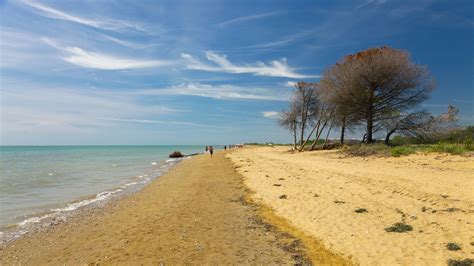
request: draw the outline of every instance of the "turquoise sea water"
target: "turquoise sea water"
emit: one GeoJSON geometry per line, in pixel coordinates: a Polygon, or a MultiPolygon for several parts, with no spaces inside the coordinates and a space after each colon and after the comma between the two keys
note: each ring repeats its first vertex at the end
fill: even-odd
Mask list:
{"type": "Polygon", "coordinates": [[[145,184],[165,171],[176,161],[168,159],[168,155],[175,150],[188,154],[200,152],[204,150],[203,146],[0,146],[0,228],[13,225],[26,226],[30,223],[39,223],[42,216],[54,213],[71,211],[85,205],[108,198],[113,194],[145,184]]]}

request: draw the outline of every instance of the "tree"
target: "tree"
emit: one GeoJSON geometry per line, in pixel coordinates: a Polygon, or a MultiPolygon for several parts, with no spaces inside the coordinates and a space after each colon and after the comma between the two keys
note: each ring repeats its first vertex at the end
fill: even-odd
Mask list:
{"type": "Polygon", "coordinates": [[[338,63],[324,71],[322,79],[320,81],[320,99],[332,106],[332,126],[340,127],[340,141],[341,145],[344,144],[345,133],[346,129],[357,123],[351,105],[347,105],[351,101],[350,94],[352,84],[350,64],[338,63]]]}
{"type": "Polygon", "coordinates": [[[459,109],[450,105],[447,111],[437,116],[434,116],[427,112],[423,111],[416,112],[394,116],[392,119],[384,121],[386,131],[387,131],[385,142],[388,145],[391,134],[398,133],[408,138],[416,139],[422,142],[434,142],[447,136],[459,128],[457,124],[457,116],[459,109]]]}
{"type": "Polygon", "coordinates": [[[298,107],[294,103],[290,104],[290,108],[287,110],[282,111],[282,112],[279,118],[279,122],[280,126],[281,126],[288,129],[292,132],[294,143],[294,150],[298,149],[297,148],[297,139],[298,119],[298,111],[296,107],[298,107]]]}
{"type": "Polygon", "coordinates": [[[393,133],[399,133],[406,136],[418,138],[425,134],[431,127],[433,118],[430,113],[422,111],[411,113],[405,114],[401,114],[394,116],[390,119],[384,121],[384,126],[386,130],[385,144],[388,145],[391,137],[393,133]]]}
{"type": "Polygon", "coordinates": [[[300,135],[300,145],[303,145],[304,137],[305,130],[309,124],[312,109],[311,106],[314,105],[317,100],[316,91],[318,84],[314,83],[298,82],[295,86],[295,90],[293,95],[292,104],[296,110],[298,110],[299,119],[300,135]]]}
{"type": "Polygon", "coordinates": [[[320,83],[331,88],[337,88],[335,103],[340,113],[353,115],[355,120],[366,125],[366,143],[373,143],[373,133],[382,128],[382,122],[395,118],[396,114],[403,113],[415,107],[428,98],[430,93],[434,87],[434,83],[426,68],[411,62],[409,55],[406,51],[385,47],[373,48],[351,55],[347,56],[328,71],[330,74],[328,80],[320,83]]]}
{"type": "Polygon", "coordinates": [[[314,132],[315,136],[315,139],[311,147],[311,150],[314,150],[315,146],[319,140],[322,133],[326,127],[330,123],[333,118],[333,110],[332,106],[321,98],[321,90],[319,87],[315,87],[315,91],[314,98],[309,106],[310,111],[309,120],[313,126],[304,143],[300,146],[299,150],[301,153],[314,132]]]}

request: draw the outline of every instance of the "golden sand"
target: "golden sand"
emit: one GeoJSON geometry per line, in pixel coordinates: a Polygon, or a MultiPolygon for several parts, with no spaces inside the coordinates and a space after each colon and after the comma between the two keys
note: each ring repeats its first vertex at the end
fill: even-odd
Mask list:
{"type": "Polygon", "coordinates": [[[346,157],[335,151],[320,151],[290,154],[287,147],[250,147],[241,149],[227,155],[238,168],[238,172],[244,175],[246,185],[255,192],[254,196],[256,201],[270,206],[279,215],[300,230],[319,240],[325,247],[357,264],[368,265],[445,265],[449,259],[465,259],[474,257],[474,192],[474,158],[439,154],[419,154],[396,158],[370,157],[346,157]],[[412,226],[413,230],[401,233],[384,230],[396,223],[403,223],[412,226]],[[462,250],[454,251],[447,250],[446,245],[451,242],[459,244],[462,250]]]}

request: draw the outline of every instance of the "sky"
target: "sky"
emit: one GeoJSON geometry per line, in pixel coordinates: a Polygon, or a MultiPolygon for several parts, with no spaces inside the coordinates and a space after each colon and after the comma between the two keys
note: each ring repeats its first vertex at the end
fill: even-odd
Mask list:
{"type": "Polygon", "coordinates": [[[427,66],[437,85],[432,97],[420,107],[435,114],[444,112],[449,104],[460,108],[459,124],[474,124],[474,75],[473,58],[474,1],[432,0],[256,1],[112,1],[42,1],[26,0],[10,1],[0,0],[0,145],[74,145],[223,144],[250,142],[291,142],[291,134],[277,125],[278,113],[286,107],[296,81],[318,82],[324,70],[346,55],[373,47],[388,46],[409,51],[414,63],[427,66]]]}

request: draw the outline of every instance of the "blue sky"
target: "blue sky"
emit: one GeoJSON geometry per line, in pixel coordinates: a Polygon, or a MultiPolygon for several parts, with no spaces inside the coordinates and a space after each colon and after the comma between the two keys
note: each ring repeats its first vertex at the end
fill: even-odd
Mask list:
{"type": "Polygon", "coordinates": [[[42,145],[55,144],[218,144],[267,141],[291,142],[290,134],[277,126],[276,114],[285,107],[295,81],[317,81],[324,69],[345,55],[372,47],[385,45],[408,50],[416,63],[427,65],[437,82],[437,88],[423,107],[435,114],[442,113],[450,103],[460,108],[460,124],[474,124],[473,95],[473,53],[474,5],[473,1],[396,0],[318,1],[37,1],[0,1],[0,28],[1,144],[42,145]]]}

